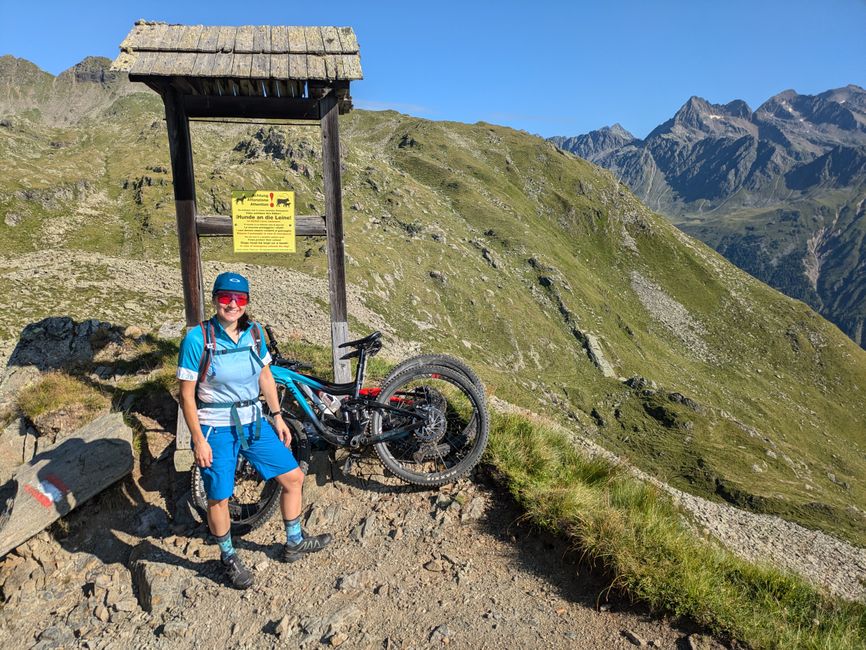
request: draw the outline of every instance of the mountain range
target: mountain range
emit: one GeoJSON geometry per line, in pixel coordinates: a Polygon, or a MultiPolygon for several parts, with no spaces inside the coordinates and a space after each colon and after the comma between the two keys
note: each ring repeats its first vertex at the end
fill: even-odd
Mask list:
{"type": "MultiPolygon", "coordinates": [[[[676,487],[756,511],[776,514],[866,544],[866,353],[813,310],[756,280],[646,206],[607,170],[567,153],[543,139],[497,125],[430,121],[397,113],[356,110],[340,117],[350,329],[353,335],[383,329],[388,350],[397,341],[462,356],[477,369],[493,396],[555,418],[676,487]]],[[[183,318],[177,279],[159,278],[166,268],[179,269],[174,205],[163,106],[157,94],[107,71],[107,59],[88,59],[56,78],[22,59],[0,57],[0,89],[0,122],[0,285],[10,302],[0,313],[0,340],[14,343],[24,326],[56,314],[156,329],[183,318]]],[[[293,189],[299,213],[323,213],[320,130],[297,125],[194,122],[191,126],[200,214],[228,214],[232,189],[293,189]]],[[[203,240],[206,263],[276,278],[253,297],[252,308],[273,312],[283,293],[305,295],[302,306],[275,317],[285,331],[300,327],[309,313],[328,315],[324,240],[302,239],[295,255],[234,255],[229,238],[203,240]]],[[[755,129],[745,106],[733,105],[715,127],[723,131],[755,129]]],[[[591,139],[601,149],[629,136],[620,128],[591,139]]],[[[668,131],[692,133],[686,125],[671,124],[668,131]]]]}
{"type": "Polygon", "coordinates": [[[746,271],[791,296],[803,300],[842,329],[860,345],[866,344],[863,327],[866,316],[866,264],[864,204],[866,200],[866,92],[855,84],[814,95],[801,95],[790,89],[771,98],[754,111],[741,99],[720,106],[692,96],[671,119],[655,128],[645,139],[638,139],[618,124],[575,137],[551,138],[560,147],[614,172],[645,204],[667,216],[684,231],[703,240],[746,271]]]}

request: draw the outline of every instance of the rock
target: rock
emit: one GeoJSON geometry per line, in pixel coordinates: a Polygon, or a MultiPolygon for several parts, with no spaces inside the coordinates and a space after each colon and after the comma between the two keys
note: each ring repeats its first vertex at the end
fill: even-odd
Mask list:
{"type": "Polygon", "coordinates": [[[144,611],[151,613],[159,613],[179,602],[182,590],[185,586],[184,576],[171,566],[171,559],[166,552],[158,548],[148,541],[144,541],[134,548],[130,556],[129,565],[133,584],[138,597],[138,601],[144,611]]]}
{"type": "Polygon", "coordinates": [[[726,647],[712,638],[712,637],[696,633],[688,636],[685,639],[684,647],[690,650],[721,650],[726,647]]]}
{"type": "Polygon", "coordinates": [[[682,404],[696,413],[702,413],[704,410],[700,404],[693,400],[677,392],[668,393],[668,398],[673,402],[682,404]]]}
{"type": "Polygon", "coordinates": [[[636,634],[628,629],[624,629],[621,633],[623,637],[624,637],[634,645],[641,647],[646,646],[646,641],[636,634]]]}
{"type": "Polygon", "coordinates": [[[486,505],[483,498],[479,497],[475,497],[469,504],[468,508],[465,508],[461,514],[460,519],[464,523],[471,520],[479,520],[484,516],[486,505]]]}
{"type": "Polygon", "coordinates": [[[393,529],[389,532],[389,537],[396,541],[402,539],[404,533],[402,527],[398,527],[393,529]]]}
{"type": "Polygon", "coordinates": [[[366,543],[376,528],[376,518],[375,514],[370,514],[357,526],[352,531],[349,538],[362,543],[366,543]]]}
{"type": "Polygon", "coordinates": [[[584,338],[586,350],[589,357],[592,362],[602,373],[606,377],[615,378],[617,375],[609,361],[605,357],[600,340],[596,335],[589,333],[585,333],[584,338]]]}
{"type": "Polygon", "coordinates": [[[70,364],[88,362],[93,356],[94,352],[91,340],[101,337],[110,339],[115,335],[110,324],[94,320],[90,320],[79,323],[67,316],[61,317],[49,317],[25,327],[9,360],[9,365],[22,366],[33,366],[42,370],[62,368],[70,364]]]}
{"type": "Polygon", "coordinates": [[[432,630],[429,636],[429,641],[434,644],[442,644],[447,645],[450,641],[451,634],[448,626],[443,624],[436,627],[432,630]]]}
{"type": "Polygon", "coordinates": [[[350,603],[334,611],[324,622],[323,627],[328,627],[335,630],[349,623],[355,619],[361,617],[361,612],[355,605],[350,603]]]}
{"type": "Polygon", "coordinates": [[[168,639],[176,640],[184,638],[188,632],[188,625],[186,622],[179,620],[173,620],[166,623],[163,627],[162,636],[168,639]]]}
{"type": "Polygon", "coordinates": [[[167,531],[169,524],[168,517],[163,509],[155,506],[150,506],[143,511],[137,516],[138,522],[136,528],[136,535],[140,537],[146,537],[159,532],[167,531]]]}
{"type": "Polygon", "coordinates": [[[184,322],[172,322],[170,323],[165,323],[159,327],[156,333],[156,336],[161,339],[177,339],[181,337],[185,330],[184,322]]]}
{"type": "Polygon", "coordinates": [[[336,588],[340,591],[354,590],[369,587],[375,578],[375,572],[368,570],[363,570],[338,578],[336,584],[336,588]]]}
{"type": "Polygon", "coordinates": [[[331,635],[327,639],[328,644],[333,647],[338,647],[348,640],[348,636],[345,632],[339,631],[331,635]]]}
{"type": "Polygon", "coordinates": [[[291,620],[289,615],[284,615],[276,624],[275,628],[275,632],[276,636],[282,639],[286,637],[291,627],[291,620]]]}
{"type": "Polygon", "coordinates": [[[130,612],[135,611],[138,607],[138,601],[133,598],[126,598],[121,600],[114,604],[115,610],[119,612],[130,612]]]}
{"type": "Polygon", "coordinates": [[[109,612],[107,608],[103,605],[99,605],[94,609],[93,615],[100,621],[104,623],[109,621],[109,612]]]}
{"type": "Polygon", "coordinates": [[[42,631],[38,638],[41,646],[45,648],[51,648],[74,645],[75,640],[75,636],[72,630],[68,626],[61,624],[57,624],[49,627],[42,631]]]}
{"type": "Polygon", "coordinates": [[[442,560],[438,559],[433,559],[424,564],[423,567],[425,569],[432,572],[441,572],[445,570],[446,564],[442,560]]]}

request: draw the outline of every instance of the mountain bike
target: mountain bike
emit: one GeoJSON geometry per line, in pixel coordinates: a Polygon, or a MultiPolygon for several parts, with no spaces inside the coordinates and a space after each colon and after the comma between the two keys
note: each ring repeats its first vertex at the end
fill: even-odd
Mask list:
{"type": "MultiPolygon", "coordinates": [[[[462,361],[448,355],[421,355],[406,360],[394,368],[378,387],[364,387],[367,361],[381,350],[381,332],[339,346],[352,349],[341,359],[357,359],[354,380],[346,383],[334,383],[300,371],[310,368],[300,361],[283,358],[271,329],[265,326],[272,358],[271,370],[280,394],[281,411],[292,432],[292,450],[303,471],[307,472],[313,448],[348,449],[350,461],[371,447],[382,463],[394,476],[409,484],[436,487],[455,481],[469,473],[479,460],[487,444],[489,421],[483,386],[475,373],[462,361]]],[[[277,508],[281,489],[275,480],[263,481],[241,455],[238,463],[235,494],[228,503],[233,532],[243,533],[264,523],[277,508]]],[[[199,469],[192,467],[192,499],[199,509],[205,510],[207,502],[199,469]]]]}

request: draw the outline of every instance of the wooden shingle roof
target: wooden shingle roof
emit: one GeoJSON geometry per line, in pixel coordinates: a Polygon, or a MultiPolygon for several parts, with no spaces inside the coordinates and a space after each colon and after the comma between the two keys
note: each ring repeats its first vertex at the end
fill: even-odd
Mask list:
{"type": "Polygon", "coordinates": [[[139,77],[231,78],[241,80],[261,80],[343,82],[363,79],[358,43],[352,27],[241,26],[235,27],[173,25],[139,20],[120,46],[121,52],[112,65],[113,70],[128,72],[132,80],[139,77]]]}

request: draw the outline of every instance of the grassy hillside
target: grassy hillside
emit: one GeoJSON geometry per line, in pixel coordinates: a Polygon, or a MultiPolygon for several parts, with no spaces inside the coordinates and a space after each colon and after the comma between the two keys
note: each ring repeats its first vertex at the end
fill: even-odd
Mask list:
{"type": "MultiPolygon", "coordinates": [[[[393,113],[356,111],[341,118],[348,281],[358,289],[366,306],[381,315],[403,339],[419,341],[423,348],[457,353],[476,365],[491,390],[500,397],[572,423],[610,449],[677,486],[758,511],[772,512],[866,545],[866,394],[866,353],[809,308],[761,284],[645,208],[609,174],[534,137],[504,127],[428,121],[393,113]],[[617,375],[606,378],[589,357],[587,341],[593,338],[617,375]]],[[[113,90],[100,115],[66,127],[51,127],[31,112],[15,112],[0,129],[0,243],[5,251],[0,285],[17,303],[0,317],[2,336],[13,337],[24,324],[44,315],[47,296],[79,308],[85,302],[68,279],[30,278],[17,273],[16,256],[49,249],[54,260],[71,250],[176,263],[177,248],[166,135],[159,99],[146,93],[124,95],[113,90]]],[[[319,133],[316,128],[198,124],[193,129],[199,212],[227,214],[231,189],[287,188],[296,190],[299,213],[323,212],[319,133]]],[[[233,256],[228,240],[207,240],[207,259],[290,267],[321,278],[327,269],[322,240],[304,239],[296,256],[233,256]]],[[[132,299],[99,285],[100,267],[97,260],[78,269],[84,291],[122,308],[132,299]]],[[[181,318],[177,297],[160,295],[153,312],[181,318]]],[[[160,289],[145,286],[135,300],[145,301],[160,289]]],[[[326,311],[325,297],[313,307],[326,311]]]]}

